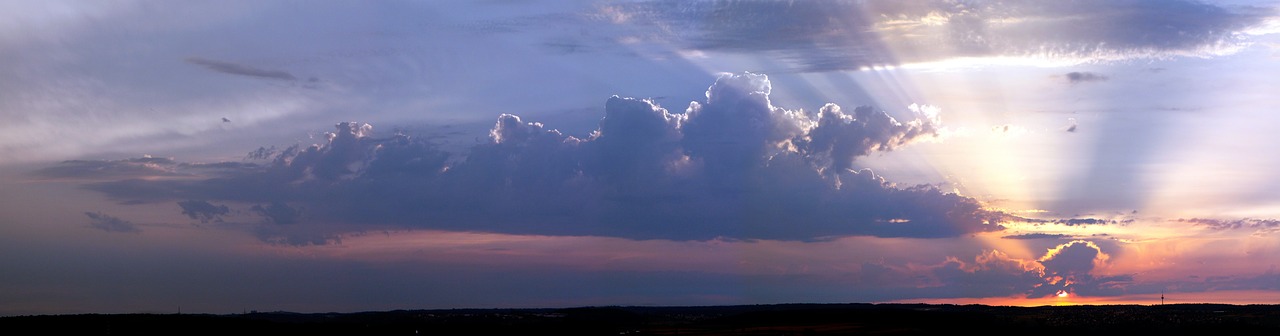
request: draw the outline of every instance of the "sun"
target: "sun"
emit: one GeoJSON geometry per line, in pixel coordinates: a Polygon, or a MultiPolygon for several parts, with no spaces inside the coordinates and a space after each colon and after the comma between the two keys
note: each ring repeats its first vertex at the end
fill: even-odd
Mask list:
{"type": "Polygon", "coordinates": [[[1059,290],[1056,296],[1060,298],[1065,298],[1069,296],[1069,294],[1067,291],[1063,290],[1059,290]]]}

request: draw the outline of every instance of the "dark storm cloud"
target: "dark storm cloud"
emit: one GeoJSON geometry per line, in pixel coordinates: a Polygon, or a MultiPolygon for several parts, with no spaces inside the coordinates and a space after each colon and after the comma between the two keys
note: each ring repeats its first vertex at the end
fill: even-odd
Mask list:
{"type": "Polygon", "coordinates": [[[135,233],[142,232],[134,223],[115,217],[99,212],[83,212],[90,220],[89,226],[94,228],[109,232],[135,233]]]}
{"type": "Polygon", "coordinates": [[[1071,84],[1085,82],[1100,81],[1104,81],[1110,78],[1104,75],[1091,72],[1070,72],[1064,75],[1071,84]]]}
{"type": "Polygon", "coordinates": [[[186,59],[186,62],[200,66],[213,71],[229,74],[281,80],[297,80],[297,77],[286,71],[262,69],[235,63],[192,57],[186,59]]]}
{"type": "Polygon", "coordinates": [[[203,223],[216,222],[222,222],[222,216],[227,215],[230,211],[229,207],[225,205],[215,205],[206,201],[200,200],[187,200],[177,202],[181,209],[183,214],[194,220],[198,220],[203,223]]]}
{"type": "Polygon", "coordinates": [[[833,104],[816,113],[774,107],[769,99],[771,85],[766,76],[748,73],[722,76],[707,89],[705,101],[691,103],[683,113],[673,113],[649,100],[609,97],[597,129],[582,139],[508,113],[500,116],[490,132],[490,140],[460,154],[444,152],[429,142],[401,134],[378,139],[368,124],[340,122],[322,144],[255,151],[253,157],[270,161],[259,169],[207,179],[163,180],[126,179],[87,186],[122,201],[205,200],[257,204],[249,210],[275,223],[300,228],[319,222],[532,234],[597,235],[632,238],[701,239],[717,238],[809,240],[851,235],[938,238],[1004,229],[1000,223],[1012,217],[985,209],[975,200],[927,185],[898,186],[870,171],[854,169],[853,161],[872,152],[891,150],[935,134],[938,118],[917,112],[914,119],[902,123],[874,107],[859,107],[847,115],[833,104]]]}
{"type": "Polygon", "coordinates": [[[1121,1],[1095,0],[1064,2],[1023,0],[1017,1],[770,1],[690,1],[660,0],[620,4],[609,8],[612,20],[652,29],[647,38],[665,38],[668,42],[688,49],[733,52],[769,53],[803,71],[847,70],[870,66],[973,56],[1041,56],[1101,59],[1155,58],[1184,54],[1197,54],[1244,45],[1236,33],[1262,23],[1274,10],[1257,8],[1231,9],[1193,1],[1121,1]]]}

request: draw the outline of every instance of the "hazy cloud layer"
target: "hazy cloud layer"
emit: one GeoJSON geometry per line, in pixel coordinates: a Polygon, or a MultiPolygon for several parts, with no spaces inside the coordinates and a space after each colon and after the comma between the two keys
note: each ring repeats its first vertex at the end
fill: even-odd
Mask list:
{"type": "Polygon", "coordinates": [[[1022,0],[1016,1],[728,1],[687,1],[661,0],[625,3],[607,7],[602,14],[614,22],[648,28],[640,38],[663,41],[686,49],[713,51],[771,53],[802,71],[856,69],[863,66],[933,61],[957,57],[1028,56],[1077,61],[1101,61],[1178,56],[1203,56],[1230,52],[1247,44],[1242,32],[1264,24],[1267,17],[1275,14],[1271,9],[1225,7],[1190,1],[1114,1],[1098,0],[1063,2],[1022,0]]]}

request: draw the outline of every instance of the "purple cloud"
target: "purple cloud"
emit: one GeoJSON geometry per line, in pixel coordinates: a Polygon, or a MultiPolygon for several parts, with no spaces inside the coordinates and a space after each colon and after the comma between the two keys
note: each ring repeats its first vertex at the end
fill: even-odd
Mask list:
{"type": "Polygon", "coordinates": [[[133,233],[137,233],[142,231],[135,224],[129,221],[125,220],[99,212],[83,212],[90,220],[90,227],[108,232],[133,233]]]}
{"type": "MultiPolygon", "coordinates": [[[[692,102],[683,113],[673,113],[651,100],[610,97],[597,130],[582,139],[508,113],[500,116],[490,132],[490,140],[461,153],[447,153],[428,141],[402,134],[378,138],[369,124],[340,122],[322,144],[253,151],[251,157],[270,161],[241,170],[219,170],[219,175],[205,179],[126,179],[86,185],[124,203],[202,200],[238,204],[276,224],[297,224],[295,231],[316,223],[340,223],[354,230],[377,225],[530,234],[618,236],[630,238],[703,239],[719,238],[809,240],[852,235],[937,238],[1004,229],[1000,223],[1012,217],[985,209],[975,200],[926,185],[898,186],[867,170],[853,169],[857,158],[879,151],[887,151],[936,134],[938,117],[915,112],[915,119],[900,122],[874,107],[862,106],[847,114],[831,103],[816,114],[774,106],[768,97],[772,86],[765,74],[724,74],[706,90],[706,101],[692,102]]],[[[223,211],[188,204],[183,213],[194,219],[215,220],[223,211]]]]}

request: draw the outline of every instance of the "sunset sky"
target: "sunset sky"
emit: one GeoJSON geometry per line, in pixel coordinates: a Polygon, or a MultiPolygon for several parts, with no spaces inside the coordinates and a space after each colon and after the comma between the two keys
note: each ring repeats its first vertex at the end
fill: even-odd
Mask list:
{"type": "Polygon", "coordinates": [[[1280,17],[1276,1],[1091,0],[1069,1],[622,1],[32,1],[0,1],[0,263],[0,314],[239,312],[245,311],[346,312],[399,309],[882,302],[1021,305],[1188,303],[1280,303],[1280,17]]]}

